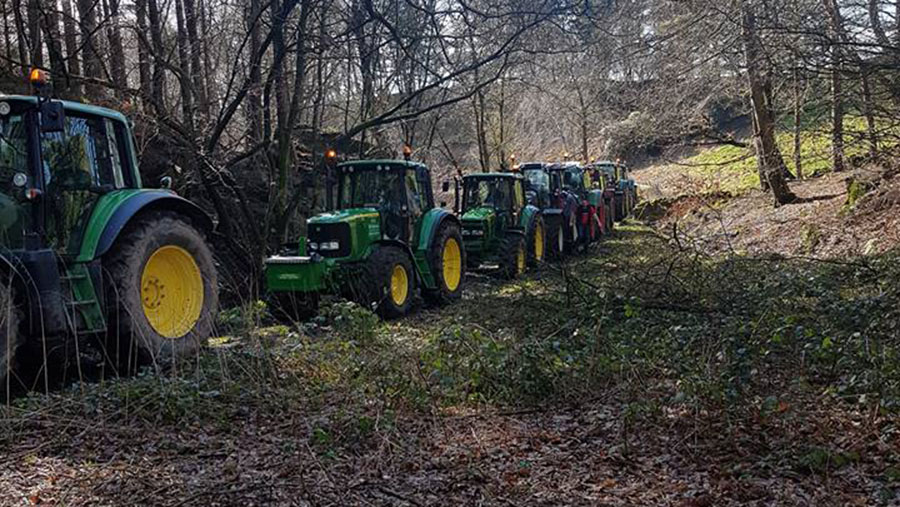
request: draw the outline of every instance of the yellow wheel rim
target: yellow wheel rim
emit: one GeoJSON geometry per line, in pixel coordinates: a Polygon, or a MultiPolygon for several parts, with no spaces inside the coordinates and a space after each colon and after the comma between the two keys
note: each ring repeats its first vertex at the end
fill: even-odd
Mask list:
{"type": "Polygon", "coordinates": [[[460,285],[462,274],[462,265],[461,252],[459,244],[455,238],[448,238],[444,246],[442,254],[442,269],[443,279],[447,289],[452,292],[456,290],[460,285]]]}
{"type": "Polygon", "coordinates": [[[517,254],[516,263],[517,270],[517,274],[520,274],[524,273],[526,264],[526,254],[524,246],[520,244],[517,254]]]}
{"type": "Polygon", "coordinates": [[[398,306],[402,306],[407,300],[409,290],[408,283],[409,281],[407,272],[404,266],[400,264],[394,266],[392,271],[390,284],[391,296],[393,302],[398,306]]]}
{"type": "Polygon", "coordinates": [[[200,318],[204,301],[204,284],[201,272],[192,255],[183,248],[172,245],[166,245],[156,250],[147,261],[142,272],[140,289],[144,314],[153,329],[162,336],[168,338],[178,338],[187,334],[194,326],[200,318]]]}
{"type": "Polygon", "coordinates": [[[534,246],[535,260],[539,262],[543,261],[544,255],[544,228],[542,223],[538,222],[535,227],[534,237],[535,236],[534,242],[534,246]]]}

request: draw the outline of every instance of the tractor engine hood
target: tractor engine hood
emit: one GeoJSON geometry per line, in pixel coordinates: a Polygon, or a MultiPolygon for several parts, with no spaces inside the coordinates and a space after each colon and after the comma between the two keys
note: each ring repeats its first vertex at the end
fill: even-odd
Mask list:
{"type": "Polygon", "coordinates": [[[381,217],[379,211],[374,208],[352,208],[321,214],[309,219],[307,227],[307,252],[311,254],[315,253],[326,258],[348,258],[355,259],[361,257],[368,245],[381,238],[381,217]]]}
{"type": "Polygon", "coordinates": [[[490,234],[496,215],[495,209],[488,207],[480,207],[468,211],[462,215],[461,220],[463,228],[462,233],[466,241],[473,239],[479,240],[484,238],[485,234],[490,234]]]}

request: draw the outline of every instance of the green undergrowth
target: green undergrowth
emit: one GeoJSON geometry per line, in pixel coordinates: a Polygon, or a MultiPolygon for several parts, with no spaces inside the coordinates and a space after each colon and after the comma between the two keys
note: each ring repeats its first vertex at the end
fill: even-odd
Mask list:
{"type": "MultiPolygon", "coordinates": [[[[740,194],[759,187],[759,177],[752,147],[742,147],[727,145],[706,150],[682,162],[686,169],[707,181],[709,185],[714,186],[711,190],[740,194]]],[[[804,176],[821,175],[830,172],[832,168],[831,136],[826,127],[814,128],[803,129],[801,136],[801,155],[804,176]]],[[[867,154],[868,144],[863,139],[866,129],[865,118],[858,116],[850,116],[845,119],[845,156],[849,159],[867,154]]],[[[776,136],[777,142],[789,170],[796,175],[793,131],[780,130],[776,136]]],[[[882,140],[881,148],[888,148],[896,142],[896,132],[882,140]]]]}
{"type": "Polygon", "coordinates": [[[383,323],[368,310],[349,303],[329,304],[315,320],[297,325],[250,328],[220,339],[207,351],[174,374],[156,375],[149,372],[130,378],[74,385],[60,392],[17,399],[5,413],[7,438],[29,426],[29,413],[158,426],[210,425],[229,432],[237,421],[267,415],[309,417],[309,443],[326,455],[347,444],[367,445],[373,433],[394,429],[398,415],[440,415],[448,411],[540,406],[593,399],[602,393],[615,392],[641,400],[641,407],[692,406],[715,410],[762,413],[785,393],[797,391],[849,403],[875,404],[883,411],[896,411],[900,396],[900,297],[895,280],[900,279],[900,264],[896,255],[836,263],[772,258],[713,258],[675,248],[644,226],[624,227],[591,254],[508,285],[481,277],[473,278],[466,299],[445,309],[421,308],[407,320],[383,323]]]}

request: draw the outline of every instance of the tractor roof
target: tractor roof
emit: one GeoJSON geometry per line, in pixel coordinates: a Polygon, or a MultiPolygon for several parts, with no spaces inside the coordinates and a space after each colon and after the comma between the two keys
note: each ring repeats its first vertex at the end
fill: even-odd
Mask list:
{"type": "MultiPolygon", "coordinates": [[[[62,103],[65,110],[77,113],[96,115],[124,122],[127,122],[126,117],[120,112],[110,109],[78,102],[67,101],[63,100],[62,103]]],[[[28,102],[37,105],[38,98],[35,96],[11,95],[4,95],[0,94],[0,101],[15,101],[28,102]]]]}
{"type": "Polygon", "coordinates": [[[464,176],[464,179],[523,179],[522,175],[518,173],[508,172],[492,172],[490,173],[475,173],[469,174],[464,176]]]}
{"type": "Polygon", "coordinates": [[[369,160],[358,160],[346,161],[338,164],[337,168],[352,167],[358,167],[363,166],[363,167],[386,166],[400,166],[413,168],[420,167],[428,169],[425,165],[419,162],[401,160],[381,159],[373,159],[369,160]]]}

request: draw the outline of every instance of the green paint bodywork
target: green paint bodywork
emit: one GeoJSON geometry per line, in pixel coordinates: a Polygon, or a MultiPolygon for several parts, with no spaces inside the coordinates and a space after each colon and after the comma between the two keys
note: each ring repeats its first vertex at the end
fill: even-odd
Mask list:
{"type": "Polygon", "coordinates": [[[85,333],[100,333],[107,329],[106,320],[86,265],[82,263],[74,263],[67,266],[66,276],[68,280],[71,301],[74,308],[82,317],[81,321],[76,323],[80,326],[78,331],[85,333]]]}
{"type": "Polygon", "coordinates": [[[342,262],[353,262],[360,261],[368,255],[372,245],[381,239],[381,223],[380,214],[376,208],[351,208],[330,213],[326,213],[315,216],[308,221],[308,226],[319,224],[331,224],[344,222],[350,224],[351,238],[351,251],[349,256],[341,259],[342,262]]]}
{"type": "Polygon", "coordinates": [[[124,189],[111,192],[101,196],[95,205],[85,229],[83,238],[75,262],[89,262],[95,259],[95,255],[100,238],[110,219],[121,206],[130,198],[144,192],[140,189],[124,189]]]}

